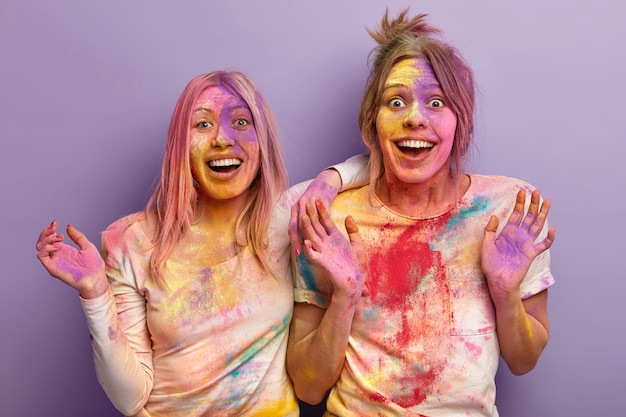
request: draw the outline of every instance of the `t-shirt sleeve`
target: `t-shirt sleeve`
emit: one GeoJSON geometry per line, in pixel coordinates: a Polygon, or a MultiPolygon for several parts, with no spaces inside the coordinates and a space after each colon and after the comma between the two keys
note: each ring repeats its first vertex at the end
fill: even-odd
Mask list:
{"type": "Polygon", "coordinates": [[[359,154],[349,158],[344,162],[328,167],[336,170],[339,174],[342,180],[342,185],[340,192],[360,187],[369,183],[369,170],[368,166],[369,158],[369,154],[359,154]]]}
{"type": "Polygon", "coordinates": [[[293,273],[294,281],[294,302],[303,302],[317,306],[321,308],[328,308],[330,301],[321,293],[316,289],[318,288],[314,277],[310,269],[310,265],[304,254],[297,256],[292,252],[292,261],[291,263],[294,269],[293,273]]]}
{"type": "MultiPolygon", "coordinates": [[[[550,268],[550,250],[548,249],[536,257],[532,263],[525,277],[520,286],[521,294],[522,299],[526,299],[547,289],[553,285],[555,281],[550,268]]],[[[547,235],[548,228],[547,220],[544,228],[537,240],[543,240],[547,235]]]]}
{"type": "MultiPolygon", "coordinates": [[[[547,289],[555,283],[550,267],[550,250],[548,249],[536,257],[530,266],[520,286],[520,290],[522,299],[527,299],[547,289]]],[[[510,195],[513,201],[506,204],[508,208],[508,214],[502,217],[498,230],[498,234],[506,224],[509,216],[513,209],[514,199],[520,189],[524,189],[527,194],[525,212],[527,212],[530,202],[530,194],[536,187],[522,180],[509,178],[502,182],[508,187],[507,195],[510,195]]],[[[548,220],[546,220],[545,224],[536,241],[540,241],[546,238],[549,229],[548,220]]],[[[498,179],[503,177],[494,177],[498,179]]],[[[544,201],[542,197],[541,203],[544,201]]]]}
{"type": "Polygon", "coordinates": [[[135,242],[133,234],[129,232],[124,221],[118,221],[109,227],[102,235],[102,252],[106,265],[106,271],[110,286],[110,290],[99,298],[87,300],[81,298],[81,302],[92,338],[92,346],[97,377],[104,390],[117,409],[126,415],[134,415],[146,404],[153,385],[153,376],[151,343],[146,321],[146,301],[144,295],[137,289],[136,280],[129,251],[135,242]]]}

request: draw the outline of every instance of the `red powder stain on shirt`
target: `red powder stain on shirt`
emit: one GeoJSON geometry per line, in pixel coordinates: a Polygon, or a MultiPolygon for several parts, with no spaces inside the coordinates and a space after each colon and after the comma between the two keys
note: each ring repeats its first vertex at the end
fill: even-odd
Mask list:
{"type": "MultiPolygon", "coordinates": [[[[440,372],[445,366],[447,359],[445,349],[441,341],[442,330],[446,332],[449,314],[449,295],[447,279],[440,252],[431,250],[429,243],[433,234],[447,223],[447,218],[442,218],[435,221],[420,222],[407,228],[395,241],[371,248],[369,270],[368,287],[373,302],[384,309],[400,316],[399,328],[395,334],[389,335],[387,347],[391,355],[400,357],[413,346],[421,346],[425,348],[414,353],[420,363],[407,363],[406,372],[395,377],[402,380],[402,385],[410,391],[403,393],[394,393],[392,401],[401,406],[407,408],[423,402],[440,372]]],[[[382,402],[390,401],[383,396],[371,400],[382,402]]]]}

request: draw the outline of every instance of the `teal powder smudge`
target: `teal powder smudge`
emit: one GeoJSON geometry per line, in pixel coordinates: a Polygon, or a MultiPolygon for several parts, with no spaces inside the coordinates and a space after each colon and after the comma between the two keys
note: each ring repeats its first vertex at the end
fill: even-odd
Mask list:
{"type": "Polygon", "coordinates": [[[378,319],[378,318],[380,314],[380,308],[378,307],[374,307],[376,308],[371,308],[363,311],[363,315],[364,319],[370,321],[378,319]]]}
{"type": "MultiPolygon", "coordinates": [[[[245,365],[260,351],[277,336],[281,334],[282,329],[289,325],[291,318],[291,313],[284,316],[280,325],[271,326],[271,333],[272,337],[263,337],[257,341],[244,351],[240,363],[242,364],[238,368],[231,371],[229,375],[234,378],[235,378],[243,374],[245,370],[245,365]]],[[[236,358],[230,354],[227,359],[227,363],[232,363],[236,358]]]]}
{"type": "Polygon", "coordinates": [[[313,291],[317,291],[317,287],[315,278],[311,269],[311,263],[303,253],[296,257],[297,261],[298,268],[301,274],[305,284],[305,287],[313,291]]]}
{"type": "Polygon", "coordinates": [[[484,197],[480,196],[476,196],[469,207],[459,210],[458,216],[452,216],[449,221],[447,228],[449,230],[456,228],[459,224],[478,213],[483,212],[488,210],[490,206],[489,201],[484,197]]]}

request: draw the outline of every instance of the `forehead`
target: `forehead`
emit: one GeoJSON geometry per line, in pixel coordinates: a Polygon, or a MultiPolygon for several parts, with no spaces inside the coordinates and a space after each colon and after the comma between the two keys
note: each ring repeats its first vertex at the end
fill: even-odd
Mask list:
{"type": "Polygon", "coordinates": [[[232,93],[230,90],[223,86],[209,86],[200,95],[194,104],[194,108],[196,111],[203,110],[209,110],[217,112],[221,112],[223,110],[229,110],[235,108],[240,108],[242,107],[248,109],[248,105],[237,95],[232,93]]]}
{"type": "Polygon", "coordinates": [[[423,58],[409,58],[396,63],[391,69],[387,77],[385,84],[385,88],[396,86],[413,86],[439,84],[430,64],[423,58]]]}

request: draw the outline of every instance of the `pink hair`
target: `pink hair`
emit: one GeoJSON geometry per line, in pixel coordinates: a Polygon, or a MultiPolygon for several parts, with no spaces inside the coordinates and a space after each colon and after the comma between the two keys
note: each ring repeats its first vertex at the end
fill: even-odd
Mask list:
{"type": "Polygon", "coordinates": [[[238,250],[248,244],[264,266],[269,269],[263,254],[266,243],[266,234],[273,206],[279,193],[283,191],[287,184],[287,175],[280,149],[277,128],[271,109],[259,89],[249,77],[239,71],[215,71],[196,76],[190,81],[181,94],[174,110],[169,128],[160,181],[146,208],[147,212],[155,211],[157,221],[153,252],[150,261],[151,272],[156,282],[164,284],[162,269],[171,252],[176,244],[188,230],[193,221],[198,197],[191,171],[189,133],[192,107],[205,89],[211,86],[223,86],[242,99],[250,108],[260,147],[260,169],[250,188],[250,195],[238,219],[236,227],[238,250]],[[239,235],[244,230],[244,237],[239,235]]]}

